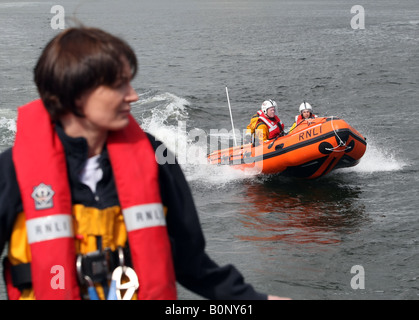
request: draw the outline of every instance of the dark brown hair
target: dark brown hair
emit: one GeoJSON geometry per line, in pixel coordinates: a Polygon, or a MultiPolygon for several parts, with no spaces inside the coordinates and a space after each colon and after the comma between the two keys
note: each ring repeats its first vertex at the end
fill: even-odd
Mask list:
{"type": "Polygon", "coordinates": [[[41,98],[53,121],[57,121],[59,117],[70,112],[82,117],[74,102],[84,93],[103,85],[112,86],[122,77],[124,68],[124,57],[130,66],[133,78],[137,71],[138,66],[135,54],[131,47],[124,41],[100,29],[83,27],[68,29],[54,37],[44,49],[34,69],[34,80],[41,98]]]}

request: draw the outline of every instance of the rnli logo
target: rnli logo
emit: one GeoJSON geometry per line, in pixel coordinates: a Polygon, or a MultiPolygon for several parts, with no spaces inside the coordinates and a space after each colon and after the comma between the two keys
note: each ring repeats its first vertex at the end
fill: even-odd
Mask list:
{"type": "Polygon", "coordinates": [[[55,192],[52,189],[50,185],[46,185],[42,183],[36,187],[35,186],[31,196],[34,200],[36,210],[48,209],[53,207],[53,196],[55,192]]]}

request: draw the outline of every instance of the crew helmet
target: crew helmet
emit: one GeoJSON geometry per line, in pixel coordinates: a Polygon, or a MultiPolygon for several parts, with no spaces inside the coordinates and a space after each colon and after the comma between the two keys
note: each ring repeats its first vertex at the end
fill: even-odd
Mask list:
{"type": "Polygon", "coordinates": [[[277,107],[277,103],[273,100],[269,99],[271,100],[267,100],[262,103],[261,108],[262,112],[266,115],[267,115],[267,110],[272,107],[277,107]]]}
{"type": "Polygon", "coordinates": [[[301,103],[300,108],[299,106],[299,111],[300,113],[305,110],[310,110],[308,111],[313,112],[312,106],[307,102],[303,101],[305,102],[301,103]]]}

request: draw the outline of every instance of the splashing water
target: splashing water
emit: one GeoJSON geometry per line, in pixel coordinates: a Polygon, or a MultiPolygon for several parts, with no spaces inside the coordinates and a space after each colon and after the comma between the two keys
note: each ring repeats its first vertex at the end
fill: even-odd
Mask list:
{"type": "Polygon", "coordinates": [[[219,166],[209,165],[207,161],[208,146],[207,145],[207,133],[203,130],[199,128],[187,128],[189,117],[188,109],[190,105],[189,101],[170,93],[156,94],[146,93],[139,102],[133,105],[133,112],[136,117],[140,121],[142,128],[164,143],[169,150],[176,155],[177,159],[183,170],[188,181],[202,181],[213,186],[222,186],[236,180],[246,179],[253,174],[234,169],[228,166],[219,166]],[[136,113],[137,107],[141,107],[141,113],[136,113]]]}
{"type": "Polygon", "coordinates": [[[338,170],[343,171],[350,172],[369,173],[395,171],[402,170],[406,163],[396,158],[396,156],[388,151],[382,150],[369,140],[366,151],[364,155],[361,159],[359,164],[353,167],[341,169],[338,170]]]}

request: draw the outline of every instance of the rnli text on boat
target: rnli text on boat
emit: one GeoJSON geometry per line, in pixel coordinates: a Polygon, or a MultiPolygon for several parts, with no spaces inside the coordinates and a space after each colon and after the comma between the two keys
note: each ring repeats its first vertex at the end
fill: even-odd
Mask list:
{"type": "Polygon", "coordinates": [[[299,133],[299,141],[314,137],[322,133],[322,127],[320,126],[316,127],[314,127],[310,129],[303,132],[299,133]]]}

